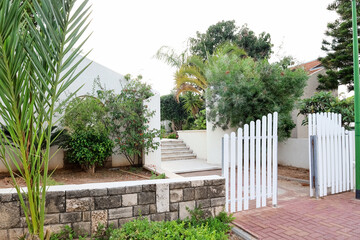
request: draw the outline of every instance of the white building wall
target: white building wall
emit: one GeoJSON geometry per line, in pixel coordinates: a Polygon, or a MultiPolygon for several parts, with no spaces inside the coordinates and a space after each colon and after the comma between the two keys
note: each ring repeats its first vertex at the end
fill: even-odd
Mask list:
{"type": "Polygon", "coordinates": [[[198,159],[206,160],[207,158],[207,130],[188,130],[184,131],[178,131],[179,139],[183,140],[186,144],[196,155],[198,159]]]}
{"type": "MultiPolygon", "coordinates": [[[[155,114],[149,120],[149,129],[154,129],[159,130],[161,129],[160,122],[160,94],[157,92],[154,93],[156,94],[144,102],[148,107],[149,111],[155,111],[155,114]]],[[[144,165],[149,167],[150,168],[160,169],[161,167],[161,154],[160,137],[156,137],[153,141],[159,143],[158,149],[150,151],[149,153],[144,155],[144,165]]]]}

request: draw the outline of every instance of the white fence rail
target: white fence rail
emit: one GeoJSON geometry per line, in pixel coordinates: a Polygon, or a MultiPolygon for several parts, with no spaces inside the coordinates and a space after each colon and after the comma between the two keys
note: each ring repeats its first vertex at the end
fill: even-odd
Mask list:
{"type": "Polygon", "coordinates": [[[310,196],[314,196],[314,187],[316,190],[316,197],[322,197],[330,193],[333,194],[354,189],[354,172],[355,136],[354,131],[347,131],[341,125],[341,114],[329,113],[317,113],[308,115],[309,135],[309,149],[310,183],[310,196]],[[316,136],[315,140],[312,136],[316,136]]]}
{"type": "Polygon", "coordinates": [[[249,209],[249,201],[256,199],[256,208],[262,207],[266,206],[268,198],[272,198],[272,204],[277,206],[277,160],[278,138],[277,133],[278,119],[278,115],[275,111],[274,115],[270,114],[262,117],[262,120],[253,121],[249,124],[245,124],[243,129],[239,128],[236,135],[234,131],[229,135],[225,133],[223,141],[223,174],[226,180],[226,211],[231,212],[240,211],[249,209]]]}

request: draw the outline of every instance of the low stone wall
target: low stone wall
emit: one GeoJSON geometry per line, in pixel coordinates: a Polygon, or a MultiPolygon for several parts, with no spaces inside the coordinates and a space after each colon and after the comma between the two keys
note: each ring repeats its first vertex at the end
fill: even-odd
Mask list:
{"type": "MultiPolygon", "coordinates": [[[[154,221],[183,219],[189,216],[187,208],[193,209],[197,207],[201,208],[207,216],[216,215],[223,210],[225,203],[225,179],[218,176],[208,176],[204,177],[198,177],[175,179],[167,179],[125,182],[54,186],[50,187],[47,194],[46,205],[47,214],[46,219],[46,225],[56,232],[69,225],[77,232],[90,234],[94,232],[99,224],[108,225],[112,224],[117,228],[126,222],[134,219],[140,215],[154,221]]],[[[12,189],[0,189],[0,240],[11,239],[16,239],[26,231],[26,224],[16,192],[12,189]]]]}

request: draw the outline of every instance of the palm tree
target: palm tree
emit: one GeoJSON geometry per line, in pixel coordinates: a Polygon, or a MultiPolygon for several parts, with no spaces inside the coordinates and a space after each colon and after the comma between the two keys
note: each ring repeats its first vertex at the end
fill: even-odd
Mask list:
{"type": "Polygon", "coordinates": [[[179,102],[179,97],[182,93],[187,92],[191,92],[202,96],[208,85],[205,75],[205,70],[208,63],[215,59],[224,54],[235,54],[244,57],[248,56],[245,51],[234,44],[230,43],[225,43],[217,48],[213,55],[208,57],[208,60],[204,62],[202,58],[195,55],[189,57],[186,50],[180,54],[176,54],[174,50],[169,47],[165,46],[161,47],[158,51],[155,56],[157,59],[162,60],[169,65],[177,68],[177,69],[174,75],[175,83],[175,95],[178,102],[179,102]]]}
{"type": "Polygon", "coordinates": [[[48,174],[48,164],[50,157],[50,146],[52,142],[52,131],[55,124],[53,116],[57,109],[56,103],[61,95],[75,80],[82,73],[84,69],[75,74],[75,70],[86,56],[77,61],[81,48],[87,39],[78,43],[88,25],[86,23],[89,16],[88,0],[85,0],[75,8],[75,0],[1,0],[0,5],[0,112],[1,119],[0,138],[0,157],[9,172],[20,200],[30,235],[28,239],[37,238],[44,239],[45,204],[48,174]],[[16,182],[15,175],[19,176],[25,180],[27,191],[23,190],[16,182]],[[11,169],[11,163],[15,165],[17,173],[11,169]]]}
{"type": "Polygon", "coordinates": [[[183,97],[184,97],[184,104],[183,106],[185,110],[189,113],[195,118],[200,109],[203,107],[204,103],[203,99],[198,95],[190,91],[189,91],[185,93],[183,97]]]}

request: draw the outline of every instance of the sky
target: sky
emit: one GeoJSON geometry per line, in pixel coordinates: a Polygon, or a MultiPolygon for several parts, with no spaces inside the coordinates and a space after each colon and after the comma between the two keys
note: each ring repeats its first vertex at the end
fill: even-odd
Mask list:
{"type": "Polygon", "coordinates": [[[170,93],[174,86],[173,74],[177,70],[154,58],[158,49],[162,46],[169,46],[180,52],[186,49],[188,37],[195,37],[197,31],[204,33],[208,27],[220,21],[235,20],[237,27],[245,24],[258,35],[264,31],[270,34],[274,46],[271,61],[275,61],[282,56],[289,55],[293,56],[299,63],[311,61],[326,54],[320,49],[327,23],[336,19],[336,13],[328,11],[326,6],[334,0],[220,0],[216,1],[210,0],[103,0],[90,0],[92,7],[92,21],[89,27],[92,35],[84,47],[85,51],[92,49],[89,58],[119,73],[124,75],[129,73],[134,76],[141,74],[144,80],[162,95],[170,93]]]}

